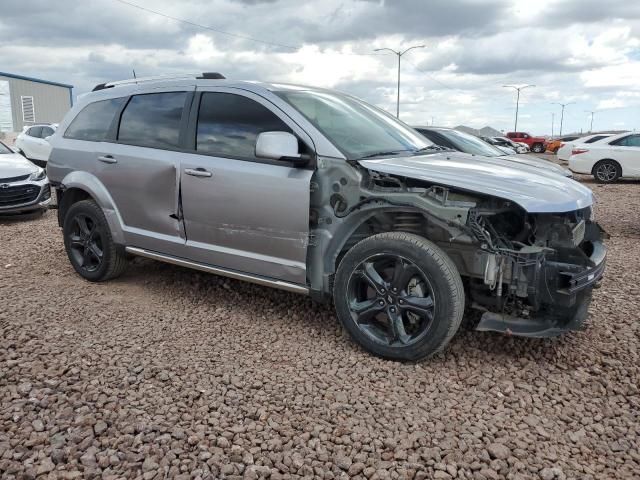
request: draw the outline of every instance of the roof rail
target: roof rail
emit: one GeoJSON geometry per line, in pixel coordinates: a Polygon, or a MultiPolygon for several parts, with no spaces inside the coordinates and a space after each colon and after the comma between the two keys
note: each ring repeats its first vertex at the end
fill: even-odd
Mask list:
{"type": "Polygon", "coordinates": [[[125,80],[108,82],[102,83],[95,86],[92,91],[96,91],[123,85],[135,84],[155,81],[164,80],[191,79],[226,79],[223,75],[217,72],[205,72],[201,73],[193,73],[170,75],[165,75],[148,77],[134,78],[125,80]]]}

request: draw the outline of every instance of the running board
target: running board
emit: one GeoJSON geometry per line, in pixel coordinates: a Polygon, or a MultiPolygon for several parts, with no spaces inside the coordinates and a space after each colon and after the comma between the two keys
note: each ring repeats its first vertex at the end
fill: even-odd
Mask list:
{"type": "Polygon", "coordinates": [[[305,294],[309,294],[309,289],[305,286],[278,280],[272,280],[264,277],[252,275],[196,262],[162,254],[136,247],[126,247],[125,251],[131,254],[171,264],[201,271],[261,285],[280,289],[296,293],[305,294]]]}

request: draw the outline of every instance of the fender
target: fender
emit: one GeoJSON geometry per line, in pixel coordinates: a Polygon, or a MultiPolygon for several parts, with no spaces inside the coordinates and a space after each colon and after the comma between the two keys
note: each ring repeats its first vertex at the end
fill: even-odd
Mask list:
{"type": "Polygon", "coordinates": [[[113,239],[116,244],[124,244],[123,220],[111,196],[106,188],[100,180],[95,176],[85,171],[72,171],[63,178],[61,184],[64,189],[76,188],[87,192],[94,200],[103,211],[109,226],[113,239]]]}

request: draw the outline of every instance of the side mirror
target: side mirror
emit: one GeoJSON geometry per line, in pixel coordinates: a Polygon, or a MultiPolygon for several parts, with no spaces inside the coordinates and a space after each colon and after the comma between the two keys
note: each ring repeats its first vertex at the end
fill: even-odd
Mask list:
{"type": "Polygon", "coordinates": [[[302,164],[308,161],[307,157],[299,153],[298,146],[298,140],[292,133],[277,131],[260,133],[257,137],[255,151],[256,157],[274,160],[290,161],[296,163],[302,164]]]}

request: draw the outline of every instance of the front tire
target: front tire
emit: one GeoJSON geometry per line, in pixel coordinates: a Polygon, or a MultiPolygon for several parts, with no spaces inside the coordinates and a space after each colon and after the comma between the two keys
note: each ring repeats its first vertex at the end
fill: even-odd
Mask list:
{"type": "Polygon", "coordinates": [[[76,272],[89,281],[98,282],[109,280],[117,277],[123,273],[126,267],[127,263],[124,253],[114,242],[105,216],[101,208],[92,200],[83,200],[72,205],[67,212],[63,224],[63,231],[65,248],[70,261],[76,272]]]}
{"type": "Polygon", "coordinates": [[[343,258],[336,273],[334,289],[334,301],[338,318],[345,329],[357,343],[372,354],[389,359],[415,361],[435,354],[445,347],[458,329],[464,312],[465,297],[462,282],[456,267],[449,257],[433,243],[418,235],[401,232],[387,232],[369,237],[356,244],[343,258]]]}
{"type": "Polygon", "coordinates": [[[543,145],[539,143],[533,145],[532,150],[535,153],[543,153],[544,151],[545,150],[543,145]]]}
{"type": "Polygon", "coordinates": [[[616,161],[607,159],[597,162],[594,166],[592,172],[594,178],[597,183],[613,183],[617,181],[622,175],[622,171],[620,165],[616,161]]]}

